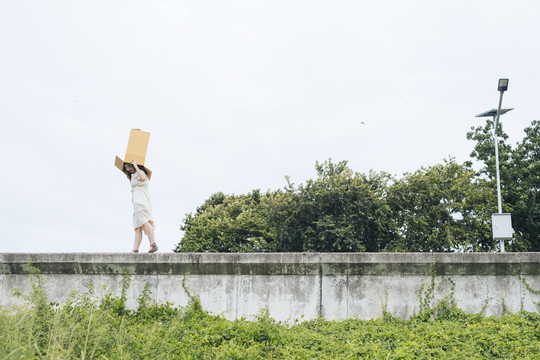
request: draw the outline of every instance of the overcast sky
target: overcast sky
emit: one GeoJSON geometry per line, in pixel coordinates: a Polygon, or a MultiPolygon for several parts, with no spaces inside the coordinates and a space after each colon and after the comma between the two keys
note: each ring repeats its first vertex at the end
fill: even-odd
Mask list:
{"type": "MultiPolygon", "coordinates": [[[[153,172],[151,183],[157,242],[162,252],[170,252],[181,239],[180,223],[213,193],[240,194],[256,189],[273,190],[286,186],[285,174],[297,185],[315,176],[314,162],[348,160],[353,171],[366,173],[371,169],[398,175],[439,163],[451,156],[461,162],[467,160],[474,144],[465,139],[471,126],[485,123],[474,115],[498,106],[497,80],[503,76],[511,79],[502,106],[516,108],[501,119],[512,144],[522,139],[523,129],[540,116],[540,45],[540,1],[312,1],[277,0],[215,1],[76,1],[0,0],[0,104],[2,173],[0,190],[1,252],[130,252],[133,240],[131,193],[127,178],[114,167],[114,155],[124,156],[131,127],[151,132],[146,164],[153,172]]],[[[140,251],[148,251],[146,237],[140,251]]]]}

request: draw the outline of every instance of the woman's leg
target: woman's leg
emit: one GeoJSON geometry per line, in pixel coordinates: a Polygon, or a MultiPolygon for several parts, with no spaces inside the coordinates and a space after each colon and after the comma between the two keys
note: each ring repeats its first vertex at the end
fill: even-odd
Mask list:
{"type": "Polygon", "coordinates": [[[147,222],[141,227],[144,228],[144,231],[148,237],[150,244],[154,244],[155,242],[155,238],[153,226],[149,223],[151,222],[147,222]]]}
{"type": "Polygon", "coordinates": [[[138,227],[140,228],[135,229],[135,234],[134,245],[133,250],[138,250],[142,241],[142,237],[143,235],[142,231],[142,227],[138,227]]]}
{"type": "Polygon", "coordinates": [[[155,239],[153,227],[151,223],[150,222],[146,222],[143,226],[144,231],[148,237],[148,238],[150,242],[150,248],[149,253],[153,253],[157,251],[158,249],[156,242],[155,244],[155,239]]]}

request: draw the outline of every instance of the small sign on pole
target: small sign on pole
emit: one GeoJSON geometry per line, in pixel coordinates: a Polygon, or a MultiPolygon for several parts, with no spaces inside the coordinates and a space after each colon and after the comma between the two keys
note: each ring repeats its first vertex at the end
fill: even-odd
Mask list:
{"type": "Polygon", "coordinates": [[[493,240],[512,240],[513,231],[511,221],[511,213],[496,213],[492,215],[492,224],[493,240]]]}

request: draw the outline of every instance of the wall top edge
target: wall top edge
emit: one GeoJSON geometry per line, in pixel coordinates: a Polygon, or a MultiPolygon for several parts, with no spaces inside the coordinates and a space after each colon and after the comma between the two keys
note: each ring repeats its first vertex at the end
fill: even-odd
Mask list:
{"type": "Polygon", "coordinates": [[[165,253],[149,254],[143,253],[139,254],[123,253],[0,253],[0,263],[26,263],[30,261],[40,263],[132,263],[136,264],[177,263],[187,263],[191,264],[208,263],[264,263],[287,264],[331,264],[364,263],[495,263],[540,263],[540,253],[165,253]]]}

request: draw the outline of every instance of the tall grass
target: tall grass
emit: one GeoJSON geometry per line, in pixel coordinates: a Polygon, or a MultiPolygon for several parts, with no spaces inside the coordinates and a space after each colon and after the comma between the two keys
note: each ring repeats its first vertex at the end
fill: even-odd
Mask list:
{"type": "Polygon", "coordinates": [[[0,310],[0,359],[265,359],[272,358],[295,359],[478,359],[495,358],[540,359],[540,315],[524,312],[498,318],[467,314],[453,306],[446,305],[406,321],[393,317],[387,313],[380,319],[367,321],[358,320],[330,321],[320,319],[293,324],[282,324],[272,319],[266,310],[261,312],[255,322],[242,319],[232,321],[210,314],[203,309],[198,298],[192,296],[187,307],[178,307],[171,304],[150,304],[149,286],[140,295],[137,309],[129,310],[125,307],[127,287],[130,281],[126,276],[121,296],[108,295],[101,299],[96,299],[90,284],[87,294],[73,293],[64,305],[49,303],[38,275],[34,275],[33,291],[28,295],[26,305],[18,308],[0,310]]]}

